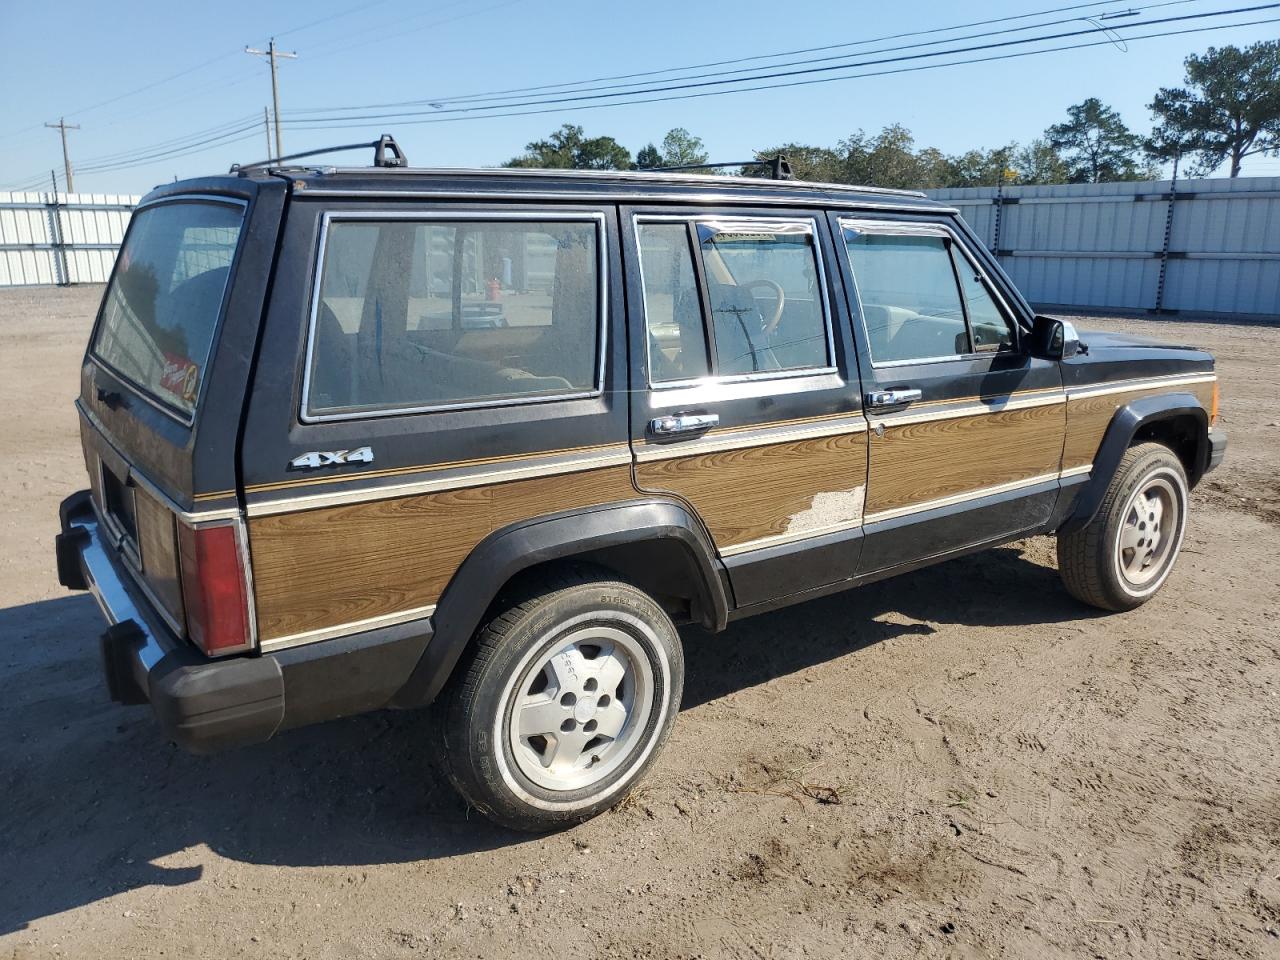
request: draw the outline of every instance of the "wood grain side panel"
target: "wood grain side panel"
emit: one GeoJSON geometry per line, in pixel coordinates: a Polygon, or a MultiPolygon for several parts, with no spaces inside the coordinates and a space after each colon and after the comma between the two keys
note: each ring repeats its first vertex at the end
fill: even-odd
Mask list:
{"type": "Polygon", "coordinates": [[[435,604],[462,561],[485,536],[512,522],[558,511],[635,498],[629,466],[623,465],[590,471],[253,518],[248,522],[260,640],[267,641],[323,628],[435,604]]]}
{"type": "Polygon", "coordinates": [[[641,490],[674,493],[691,503],[706,524],[718,548],[723,548],[767,537],[861,520],[866,481],[867,443],[865,431],[654,461],[636,463],[636,483],[641,490]]]}
{"type": "Polygon", "coordinates": [[[1172,392],[1186,392],[1195,395],[1207,411],[1210,407],[1213,382],[1205,382],[1173,386],[1146,386],[1123,392],[1067,399],[1067,432],[1063,460],[1063,470],[1086,466],[1092,463],[1099,449],[1107,428],[1118,409],[1138,398],[1172,392]]]}
{"type": "Polygon", "coordinates": [[[1056,403],[1026,408],[893,426],[888,419],[883,436],[871,435],[871,476],[867,502],[867,514],[905,507],[989,487],[1058,472],[1065,426],[1065,404],[1056,403]]]}
{"type": "Polygon", "coordinates": [[[145,581],[165,608],[180,624],[184,619],[184,611],[180,580],[180,569],[174,515],[168,508],[140,487],[135,487],[136,524],[145,581]]]}

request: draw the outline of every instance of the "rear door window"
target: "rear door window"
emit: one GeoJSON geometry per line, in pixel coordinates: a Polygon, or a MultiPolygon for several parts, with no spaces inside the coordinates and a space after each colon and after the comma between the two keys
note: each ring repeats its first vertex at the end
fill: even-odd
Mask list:
{"type": "Polygon", "coordinates": [[[318,419],[539,400],[590,393],[599,389],[602,290],[600,221],[596,218],[548,219],[416,220],[332,219],[327,228],[313,320],[303,419],[318,419]]]}
{"type": "Polygon", "coordinates": [[[243,224],[244,206],[238,203],[187,199],[150,205],[135,213],[105,297],[91,351],[95,357],[179,417],[189,420],[194,412],[214,340],[243,224]]]}
{"type": "Polygon", "coordinates": [[[657,384],[705,377],[765,376],[831,368],[832,356],[821,270],[812,220],[666,218],[636,222],[643,283],[650,380],[657,384]]]}

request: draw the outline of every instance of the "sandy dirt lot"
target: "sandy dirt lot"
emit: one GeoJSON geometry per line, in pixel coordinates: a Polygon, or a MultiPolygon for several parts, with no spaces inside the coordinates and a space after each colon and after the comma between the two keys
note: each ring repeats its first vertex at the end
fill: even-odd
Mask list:
{"type": "Polygon", "coordinates": [[[1058,585],[1051,540],[1032,540],[736,625],[719,637],[685,630],[689,674],[681,721],[649,780],[617,811],[559,835],[537,838],[503,832],[468,814],[426,759],[426,715],[384,713],[293,732],[262,746],[202,759],[183,754],[160,738],[148,709],[111,705],[99,673],[94,602],[57,586],[52,553],[58,499],[85,484],[72,405],[81,351],[100,289],[0,291],[0,790],[0,957],[601,957],[1280,958],[1280,327],[1095,319],[1080,325],[1137,332],[1214,348],[1224,384],[1224,426],[1232,438],[1226,467],[1196,491],[1185,555],[1160,598],[1129,615],[1100,616],[1074,603],[1058,585]]]}

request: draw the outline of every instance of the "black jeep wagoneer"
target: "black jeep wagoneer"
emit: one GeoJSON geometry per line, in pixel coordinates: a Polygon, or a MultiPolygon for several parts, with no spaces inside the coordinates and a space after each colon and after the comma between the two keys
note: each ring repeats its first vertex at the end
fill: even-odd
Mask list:
{"type": "Polygon", "coordinates": [[[1067,322],[1036,315],[955,211],[912,193],[733,177],[498,170],[444,171],[384,167],[356,169],[270,167],[166,185],[147,196],[134,215],[85,355],[78,408],[90,488],[63,503],[56,558],[63,585],[93,591],[110,625],[100,640],[110,694],[125,704],[150,702],[165,733],[193,751],[261,741],[286,728],[379,708],[438,705],[435,733],[449,777],[472,804],[503,824],[533,830],[585,818],[619,801],[653,761],[678,712],[684,670],[676,622],[723,630],[730,621],[1031,534],[1056,534],[1065,587],[1081,601],[1115,611],[1146,602],[1167,579],[1185,533],[1189,489],[1223,457],[1213,357],[1193,349],[1077,332],[1067,322]]]}

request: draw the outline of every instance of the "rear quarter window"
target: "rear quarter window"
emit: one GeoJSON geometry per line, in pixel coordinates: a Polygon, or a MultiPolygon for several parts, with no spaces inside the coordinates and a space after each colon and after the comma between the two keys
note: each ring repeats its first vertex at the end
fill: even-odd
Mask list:
{"type": "Polygon", "coordinates": [[[600,222],[596,219],[424,220],[333,219],[327,227],[313,316],[303,419],[397,413],[434,408],[543,400],[598,390],[601,323],[600,222]]]}
{"type": "Polygon", "coordinates": [[[135,214],[104,300],[92,347],[93,355],[161,404],[187,419],[194,413],[213,343],[242,229],[244,206],[225,202],[183,200],[147,206],[135,214]]]}

